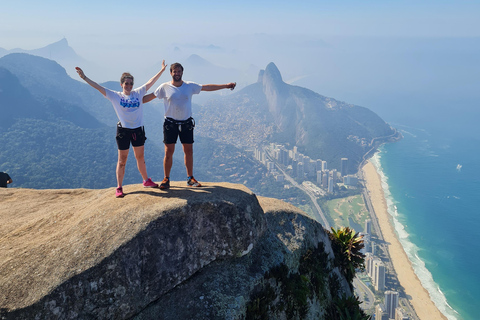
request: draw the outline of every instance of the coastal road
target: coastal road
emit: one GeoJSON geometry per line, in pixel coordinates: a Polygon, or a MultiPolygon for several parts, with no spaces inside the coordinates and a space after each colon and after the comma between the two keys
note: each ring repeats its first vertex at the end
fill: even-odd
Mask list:
{"type": "Polygon", "coordinates": [[[369,289],[367,285],[357,277],[356,276],[353,280],[353,284],[355,292],[362,303],[361,302],[360,306],[363,310],[367,312],[373,310],[375,299],[373,292],[369,289]]]}
{"type": "Polygon", "coordinates": [[[327,219],[326,219],[324,214],[317,202],[317,198],[313,192],[302,185],[297,183],[294,179],[287,174],[269,153],[268,150],[264,149],[265,153],[268,157],[275,165],[278,170],[284,175],[285,179],[291,183],[292,185],[306,193],[310,197],[311,201],[315,207],[316,213],[313,209],[314,218],[319,222],[323,222],[324,229],[330,230],[330,226],[327,219]]]}
{"type": "Polygon", "coordinates": [[[362,193],[364,201],[366,205],[372,221],[373,228],[377,237],[380,241],[384,241],[383,237],[374,209],[369,196],[368,193],[366,186],[364,184],[363,189],[363,193],[362,193]]]}

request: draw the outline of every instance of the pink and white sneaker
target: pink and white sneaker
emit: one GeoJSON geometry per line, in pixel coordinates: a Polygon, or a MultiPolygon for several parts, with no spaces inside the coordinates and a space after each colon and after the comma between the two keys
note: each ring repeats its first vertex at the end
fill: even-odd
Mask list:
{"type": "Polygon", "coordinates": [[[159,185],[155,183],[150,179],[152,178],[149,178],[143,182],[143,186],[147,188],[147,187],[150,188],[157,188],[158,186],[159,185]]]}
{"type": "Polygon", "coordinates": [[[123,189],[122,187],[118,187],[117,189],[116,187],[116,192],[115,194],[116,198],[123,198],[124,196],[123,189]]]}

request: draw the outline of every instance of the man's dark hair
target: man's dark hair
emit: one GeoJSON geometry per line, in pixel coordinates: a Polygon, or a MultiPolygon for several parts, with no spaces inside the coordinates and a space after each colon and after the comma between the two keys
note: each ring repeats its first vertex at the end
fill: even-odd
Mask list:
{"type": "Polygon", "coordinates": [[[182,65],[180,63],[176,62],[176,63],[171,64],[170,68],[170,72],[171,72],[175,69],[177,68],[181,68],[182,71],[184,71],[184,69],[182,65]]]}

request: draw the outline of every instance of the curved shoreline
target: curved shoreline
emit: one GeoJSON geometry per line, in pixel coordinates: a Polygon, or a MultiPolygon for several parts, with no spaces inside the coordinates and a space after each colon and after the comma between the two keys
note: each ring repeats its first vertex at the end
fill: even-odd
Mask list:
{"type": "Polygon", "coordinates": [[[369,197],[375,212],[370,214],[375,214],[388,249],[391,261],[394,267],[396,275],[407,296],[410,297],[409,301],[413,306],[418,317],[423,320],[434,319],[447,319],[439,310],[430,298],[428,291],[422,285],[412,267],[411,263],[398,239],[393,227],[387,210],[387,206],[380,176],[372,163],[369,160],[362,169],[365,182],[369,197]]]}

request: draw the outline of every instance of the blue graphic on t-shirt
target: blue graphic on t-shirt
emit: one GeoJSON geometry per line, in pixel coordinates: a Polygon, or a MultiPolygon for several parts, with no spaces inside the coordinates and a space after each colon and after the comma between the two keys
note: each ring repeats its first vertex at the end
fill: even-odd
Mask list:
{"type": "Polygon", "coordinates": [[[125,108],[137,108],[140,106],[140,102],[138,98],[129,99],[125,99],[123,96],[120,100],[120,105],[125,108]]]}

